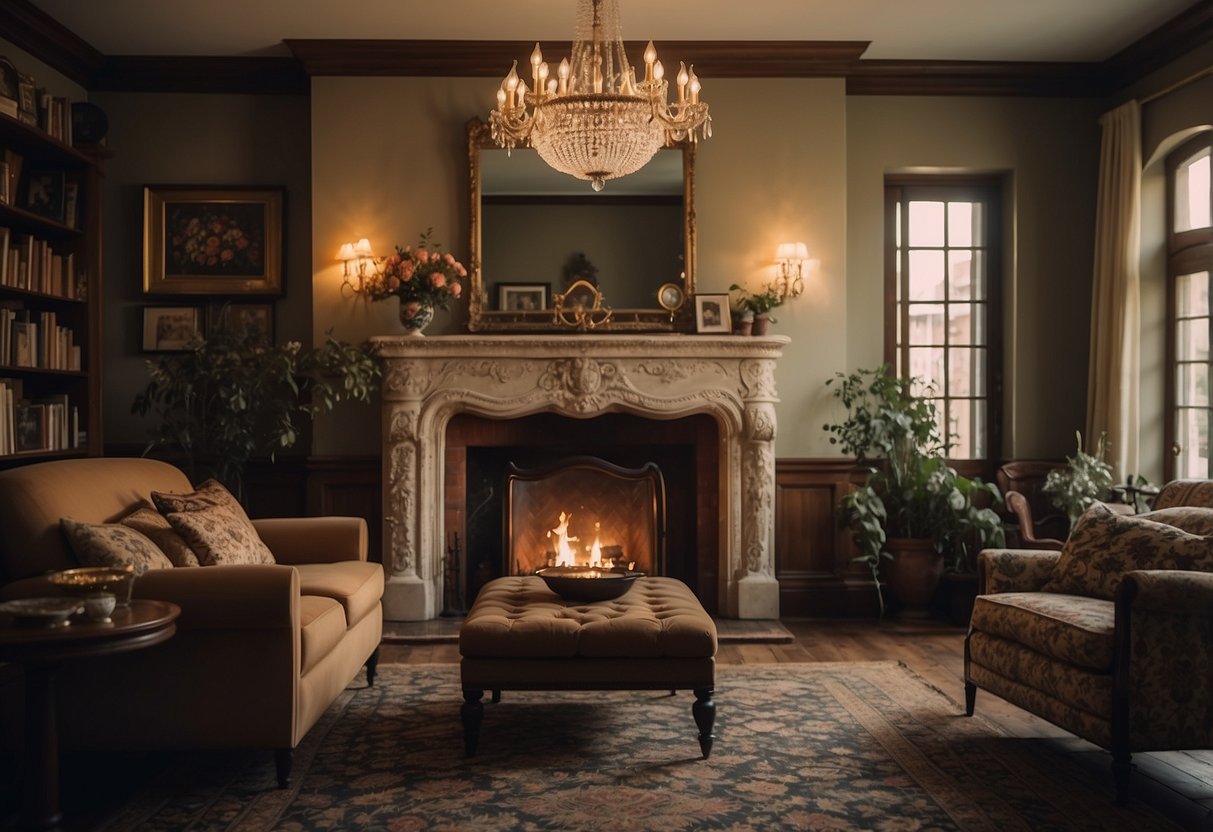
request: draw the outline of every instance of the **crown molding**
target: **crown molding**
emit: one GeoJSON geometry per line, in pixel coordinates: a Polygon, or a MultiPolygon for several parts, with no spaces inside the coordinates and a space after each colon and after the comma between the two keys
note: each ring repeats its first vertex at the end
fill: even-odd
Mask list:
{"type": "Polygon", "coordinates": [[[1213,40],[1213,1],[1200,0],[1196,4],[1103,62],[1103,68],[1109,94],[1138,81],[1184,54],[1213,40]]]}
{"type": "MultiPolygon", "coordinates": [[[[309,76],[417,76],[502,77],[515,59],[524,65],[535,44],[531,41],[443,40],[381,40],[289,39],[284,42],[309,76]]],[[[844,77],[870,45],[867,41],[661,41],[660,52],[684,62],[698,65],[713,78],[770,77],[844,77]]],[[[570,41],[546,43],[548,54],[570,54],[570,41]]],[[[626,52],[639,56],[645,48],[645,41],[626,41],[626,52]]]]}
{"type": "Polygon", "coordinates": [[[847,77],[846,89],[847,95],[924,95],[1054,97],[1084,97],[1094,95],[1100,86],[1101,64],[1090,63],[865,60],[857,63],[847,77]]]}
{"type": "Polygon", "coordinates": [[[8,0],[0,4],[0,32],[5,38],[82,86],[91,88],[95,74],[105,61],[105,56],[91,45],[27,0],[8,0]]]}

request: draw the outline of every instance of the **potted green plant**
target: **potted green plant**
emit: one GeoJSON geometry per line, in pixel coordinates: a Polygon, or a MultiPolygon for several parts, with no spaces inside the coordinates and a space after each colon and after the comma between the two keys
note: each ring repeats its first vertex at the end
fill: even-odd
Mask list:
{"type": "Polygon", "coordinates": [[[1076,431],[1076,454],[1068,458],[1066,467],[1050,471],[1047,475],[1041,490],[1050,497],[1056,507],[1066,512],[1072,530],[1081,515],[1095,503],[1110,498],[1114,480],[1112,468],[1106,461],[1107,443],[1106,433],[1100,435],[1094,454],[1084,453],[1081,432],[1076,431]]]}
{"type": "Polygon", "coordinates": [[[185,455],[187,472],[195,482],[208,475],[216,477],[238,496],[242,494],[244,468],[252,455],[264,453],[272,459],[276,451],[295,445],[301,422],[330,409],[341,400],[368,401],[377,387],[380,371],[378,363],[366,350],[328,337],[322,346],[305,350],[298,341],[275,346],[254,330],[236,331],[227,325],[226,314],[207,333],[180,352],[167,353],[146,363],[151,380],[133,402],[132,413],[156,418],[145,454],[158,447],[175,448],[185,455]]]}
{"type": "Polygon", "coordinates": [[[830,435],[830,442],[869,467],[866,483],[842,499],[841,519],[851,530],[860,554],[856,559],[870,568],[883,616],[886,604],[881,586],[881,563],[890,590],[905,606],[924,607],[931,599],[946,564],[955,570],[965,569],[980,548],[1003,544],[1003,523],[993,508],[1002,500],[995,485],[962,476],[946,462],[948,444],[941,435],[932,400],[912,394],[919,380],[893,376],[887,366],[837,375],[826,383],[848,412],[844,420],[823,426],[830,435]]]}
{"type": "Polygon", "coordinates": [[[768,287],[762,292],[754,294],[748,292],[738,284],[731,284],[730,291],[739,293],[733,302],[735,308],[744,315],[748,313],[753,319],[751,334],[758,336],[767,334],[769,323],[778,322],[769,314],[772,310],[782,305],[783,299],[772,287],[768,287]]]}

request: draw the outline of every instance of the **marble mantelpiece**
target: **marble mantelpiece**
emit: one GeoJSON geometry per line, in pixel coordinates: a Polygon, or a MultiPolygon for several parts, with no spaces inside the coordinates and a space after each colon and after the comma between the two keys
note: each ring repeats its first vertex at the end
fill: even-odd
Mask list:
{"type": "Polygon", "coordinates": [[[589,335],[472,335],[423,337],[381,336],[371,340],[384,365],[383,398],[384,566],[388,581],[384,597],[385,618],[396,622],[436,618],[442,598],[444,460],[447,423],[461,411],[496,419],[511,419],[545,411],[583,419],[614,411],[667,420],[701,413],[711,415],[717,423],[720,447],[720,609],[733,618],[778,618],[778,590],[773,561],[776,432],[774,367],[789,339],[783,336],[589,335]]]}

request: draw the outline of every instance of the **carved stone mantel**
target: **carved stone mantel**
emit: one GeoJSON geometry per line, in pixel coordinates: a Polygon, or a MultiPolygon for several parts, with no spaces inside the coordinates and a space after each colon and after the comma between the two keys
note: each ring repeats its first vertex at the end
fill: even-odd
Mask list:
{"type": "Polygon", "coordinates": [[[511,419],[546,411],[582,419],[618,411],[661,420],[709,413],[718,425],[720,448],[720,610],[735,618],[778,618],[778,589],[773,563],[776,429],[774,368],[788,337],[695,336],[677,335],[482,335],[425,337],[383,336],[371,339],[384,365],[383,397],[384,566],[388,579],[383,608],[388,621],[416,621],[437,617],[442,596],[444,460],[447,423],[460,411],[498,419],[511,419]]]}

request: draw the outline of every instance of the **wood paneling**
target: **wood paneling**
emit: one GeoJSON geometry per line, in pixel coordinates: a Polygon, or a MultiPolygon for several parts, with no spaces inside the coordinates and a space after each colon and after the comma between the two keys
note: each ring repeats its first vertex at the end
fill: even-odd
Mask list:
{"type": "Polygon", "coordinates": [[[847,459],[783,459],[776,462],[775,549],[776,578],[780,581],[780,616],[832,617],[875,614],[877,606],[876,596],[866,569],[852,562],[856,552],[848,531],[838,523],[838,507],[843,497],[864,479],[866,473],[847,459]]]}
{"type": "Polygon", "coordinates": [[[313,457],[308,460],[307,492],[307,514],[314,516],[362,516],[368,523],[368,549],[370,561],[382,562],[383,547],[382,526],[382,465],[380,456],[367,457],[313,457]]]}

